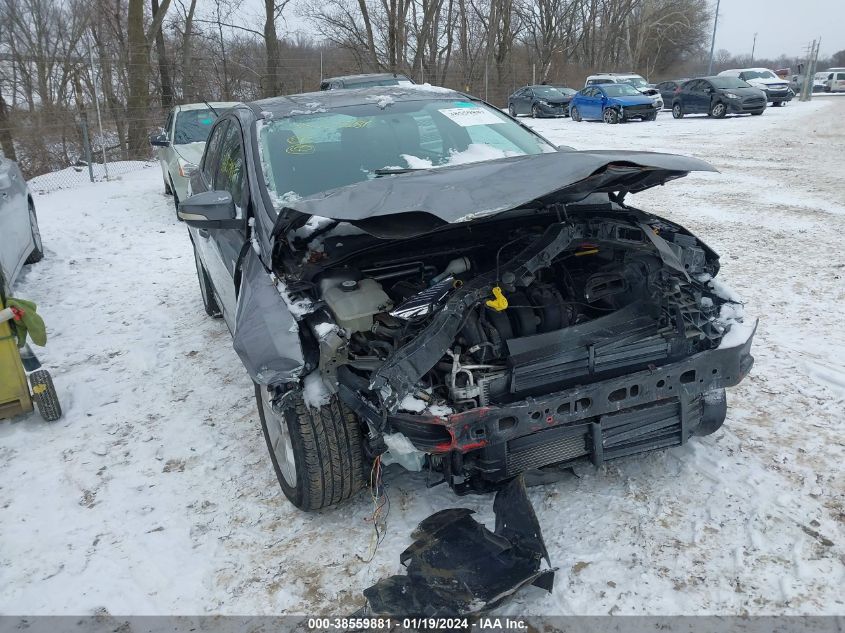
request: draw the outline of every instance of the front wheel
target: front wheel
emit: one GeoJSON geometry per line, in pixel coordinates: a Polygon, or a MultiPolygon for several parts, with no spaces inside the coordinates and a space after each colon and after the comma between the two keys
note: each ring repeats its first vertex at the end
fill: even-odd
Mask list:
{"type": "Polygon", "coordinates": [[[711,107],[710,114],[713,118],[724,118],[727,113],[727,109],[724,103],[718,102],[711,107]]]}
{"type": "Polygon", "coordinates": [[[672,108],[672,112],[673,118],[678,119],[683,119],[684,113],[682,107],[680,103],[675,103],[672,108]]]}
{"type": "Polygon", "coordinates": [[[654,112],[652,113],[644,116],[643,120],[646,121],[655,121],[657,117],[657,114],[658,113],[654,112]]]}
{"type": "Polygon", "coordinates": [[[273,399],[274,391],[265,386],[256,384],[255,391],[262,428],[277,478],[284,494],[297,507],[308,512],[337,504],[350,498],[365,485],[364,457],[360,424],[353,413],[334,394],[327,403],[319,407],[308,407],[300,393],[295,394],[288,406],[280,409],[273,399]]]}
{"type": "Polygon", "coordinates": [[[612,108],[606,108],[603,113],[603,121],[607,124],[617,124],[619,121],[619,116],[618,111],[612,108]]]}
{"type": "Polygon", "coordinates": [[[44,258],[43,247],[40,231],[34,205],[30,200],[28,206],[31,234],[33,245],[33,249],[24,264],[33,264],[44,258]]]}
{"type": "Polygon", "coordinates": [[[175,187],[171,179],[170,183],[170,187],[172,192],[176,215],[178,221],[183,221],[178,216],[180,200],[175,187]]]}
{"type": "Polygon", "coordinates": [[[541,115],[538,107],[536,104],[532,106],[532,118],[540,118],[541,115]]]}
{"type": "Polygon", "coordinates": [[[33,398],[40,414],[45,421],[52,422],[57,420],[61,417],[62,412],[57,393],[49,373],[46,370],[40,369],[28,375],[32,391],[33,398]]]}
{"type": "Polygon", "coordinates": [[[511,117],[516,118],[517,114],[515,108],[512,104],[509,104],[508,110],[511,117]]]}
{"type": "Polygon", "coordinates": [[[572,120],[576,122],[581,122],[582,120],[581,114],[577,108],[577,107],[571,107],[570,110],[570,115],[572,120]]]}

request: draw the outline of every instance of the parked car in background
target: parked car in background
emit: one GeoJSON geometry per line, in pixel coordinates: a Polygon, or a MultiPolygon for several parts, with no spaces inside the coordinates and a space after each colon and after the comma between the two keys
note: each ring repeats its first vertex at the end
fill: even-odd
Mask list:
{"type": "MultiPolygon", "coordinates": [[[[726,419],[725,388],[739,383],[752,367],[751,344],[756,322],[738,317],[739,306],[718,283],[719,255],[676,222],[635,208],[625,194],[658,186],[694,171],[714,171],[705,161],[677,155],[621,151],[558,151],[553,144],[497,109],[459,92],[413,86],[290,95],[236,106],[215,123],[202,163],[191,179],[195,194],[180,206],[194,247],[202,297],[208,314],[222,314],[233,334],[233,345],[252,380],[265,442],[283,493],[297,507],[310,511],[344,502],[365,487],[376,457],[383,455],[411,470],[433,474],[461,493],[495,490],[522,472],[589,459],[594,464],[685,443],[718,430],[726,419]]],[[[683,204],[683,197],[668,202],[667,215],[683,204]]]]}
{"type": "MultiPolygon", "coordinates": [[[[827,76],[826,72],[817,73],[813,76],[811,89],[813,93],[824,92],[825,86],[825,81],[827,76]]],[[[801,74],[796,74],[791,77],[789,84],[790,89],[797,95],[800,94],[803,89],[805,75],[801,74]]]]}
{"type": "Polygon", "coordinates": [[[190,174],[195,169],[203,154],[208,134],[217,116],[234,106],[238,102],[216,102],[212,103],[197,103],[177,105],[170,112],[164,126],[163,131],[150,136],[150,144],[157,148],[157,156],[162,172],[165,193],[173,196],[175,206],[178,211],[178,204],[187,197],[190,174]]]}
{"type": "Polygon", "coordinates": [[[602,84],[612,83],[627,84],[635,88],[641,93],[650,97],[659,110],[664,108],[664,101],[659,90],[652,86],[641,75],[630,73],[603,73],[589,76],[585,82],[585,87],[602,84]]]}
{"type": "Polygon", "coordinates": [[[34,263],[43,259],[43,248],[33,199],[17,163],[7,158],[0,149],[0,263],[7,288],[11,289],[24,264],[34,263]]]}
{"type": "Polygon", "coordinates": [[[767,101],[772,103],[776,107],[781,106],[792,99],[795,93],[790,89],[787,81],[777,76],[772,70],[764,68],[748,68],[744,69],[731,69],[720,72],[717,76],[722,76],[739,78],[754,87],[762,90],[766,93],[767,101]]]}
{"type": "Polygon", "coordinates": [[[413,85],[415,82],[404,74],[392,73],[370,73],[368,74],[362,74],[341,76],[325,79],[320,82],[320,91],[340,89],[362,88],[380,86],[413,85]]]}
{"type": "Polygon", "coordinates": [[[672,113],[674,118],[679,119],[688,114],[704,114],[717,118],[724,118],[728,113],[761,115],[767,106],[766,93],[735,77],[721,76],[706,77],[689,80],[682,85],[673,98],[672,113]]]}
{"type": "Polygon", "coordinates": [[[824,92],[845,92],[845,68],[832,68],[825,71],[824,88],[824,92]]]}
{"type": "Polygon", "coordinates": [[[566,94],[559,89],[548,85],[534,85],[524,87],[511,94],[508,99],[508,110],[511,116],[530,115],[536,118],[547,117],[569,116],[569,104],[575,91],[571,91],[571,94],[566,94]]]}
{"type": "Polygon", "coordinates": [[[655,88],[659,91],[663,100],[665,109],[671,109],[674,96],[677,91],[683,83],[689,80],[688,78],[682,78],[684,79],[669,80],[656,84],[655,88]]]}
{"type": "Polygon", "coordinates": [[[662,107],[662,100],[659,107],[649,96],[643,94],[631,85],[624,83],[609,83],[588,86],[574,96],[570,104],[570,114],[573,120],[577,122],[584,120],[600,120],[610,124],[637,119],[644,121],[655,121],[658,112],[662,107]]]}

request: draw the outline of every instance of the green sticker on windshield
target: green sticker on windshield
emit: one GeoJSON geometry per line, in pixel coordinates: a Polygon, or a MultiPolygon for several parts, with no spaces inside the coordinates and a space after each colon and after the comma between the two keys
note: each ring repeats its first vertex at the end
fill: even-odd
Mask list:
{"type": "Polygon", "coordinates": [[[457,107],[464,108],[471,108],[476,107],[475,105],[469,102],[457,101],[452,103],[454,104],[453,105],[457,107]]]}
{"type": "Polygon", "coordinates": [[[213,123],[213,119],[209,118],[206,118],[201,120],[201,123],[205,125],[209,125],[213,123]]]}

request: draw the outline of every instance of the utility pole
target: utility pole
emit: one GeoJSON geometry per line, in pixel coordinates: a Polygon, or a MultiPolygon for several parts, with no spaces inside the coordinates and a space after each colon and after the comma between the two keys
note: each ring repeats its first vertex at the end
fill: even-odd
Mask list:
{"type": "Polygon", "coordinates": [[[720,5],[720,0],[717,0],[716,10],[715,14],[713,31],[712,35],[707,74],[708,76],[712,76],[712,71],[714,48],[717,28],[718,22],[718,16],[720,5]]]}
{"type": "Polygon", "coordinates": [[[754,58],[755,54],[756,45],[756,41],[758,33],[755,32],[754,35],[752,48],[751,57],[751,64],[753,65],[754,58]]]}
{"type": "Polygon", "coordinates": [[[105,146],[105,137],[103,133],[102,122],[99,103],[99,99],[97,87],[97,76],[95,73],[94,59],[92,49],[89,40],[88,45],[88,49],[92,75],[92,83],[96,108],[100,138],[105,178],[108,182],[109,176],[105,146]]]}

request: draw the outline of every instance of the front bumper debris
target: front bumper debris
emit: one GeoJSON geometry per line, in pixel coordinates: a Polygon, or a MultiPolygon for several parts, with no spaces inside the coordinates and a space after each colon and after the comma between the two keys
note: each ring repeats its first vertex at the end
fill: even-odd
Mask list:
{"type": "Polygon", "coordinates": [[[465,616],[481,614],[503,603],[520,589],[528,585],[534,585],[551,592],[556,569],[552,568],[535,513],[527,495],[523,478],[519,477],[510,482],[497,493],[493,505],[496,520],[493,532],[472,518],[473,510],[458,508],[442,510],[424,519],[412,534],[414,541],[399,557],[407,573],[382,579],[363,591],[368,603],[357,615],[396,616],[408,617],[419,616],[465,616]],[[549,568],[540,570],[543,559],[549,568]]]}

